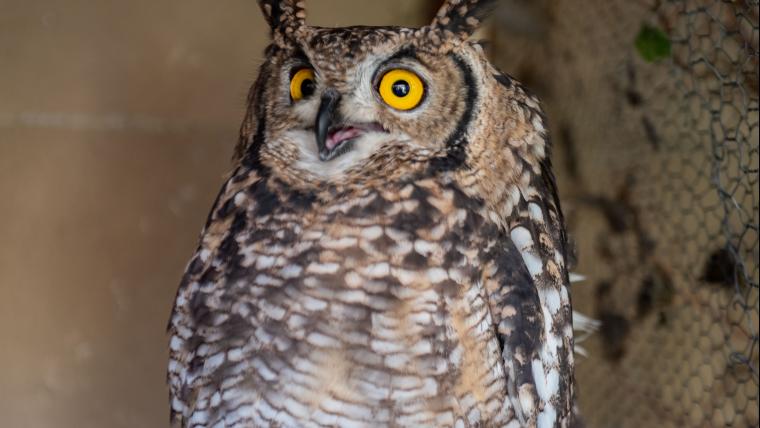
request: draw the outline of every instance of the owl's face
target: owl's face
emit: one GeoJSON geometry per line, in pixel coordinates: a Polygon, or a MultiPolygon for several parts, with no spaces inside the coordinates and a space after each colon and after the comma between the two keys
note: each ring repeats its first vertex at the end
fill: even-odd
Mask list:
{"type": "MultiPolygon", "coordinates": [[[[323,179],[337,178],[352,169],[359,169],[368,158],[389,146],[421,156],[432,156],[444,149],[448,137],[457,130],[458,119],[465,114],[471,70],[463,70],[455,55],[442,55],[421,49],[420,40],[412,29],[352,27],[336,29],[310,28],[284,47],[274,46],[270,49],[269,75],[265,93],[266,105],[266,142],[262,150],[263,155],[282,157],[290,167],[323,179]]],[[[460,46],[460,55],[477,56],[479,51],[467,44],[460,46]]]]}
{"type": "Polygon", "coordinates": [[[306,25],[302,0],[258,0],[272,30],[273,43],[269,47],[257,81],[250,93],[248,114],[242,128],[237,160],[272,175],[290,186],[310,190],[365,183],[372,178],[387,180],[423,173],[450,171],[469,193],[480,198],[492,212],[509,212],[522,195],[509,189],[511,185],[530,180],[531,172],[547,156],[546,131],[538,100],[490,64],[479,45],[467,41],[494,0],[446,0],[432,23],[422,28],[378,27],[317,28],[306,25]]]}

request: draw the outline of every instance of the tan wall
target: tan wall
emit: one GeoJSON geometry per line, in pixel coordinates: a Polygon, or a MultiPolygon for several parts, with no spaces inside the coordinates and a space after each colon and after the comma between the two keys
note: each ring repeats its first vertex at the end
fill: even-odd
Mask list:
{"type": "MultiPolygon", "coordinates": [[[[226,169],[243,112],[248,85],[254,80],[267,35],[255,0],[110,0],[88,1],[0,0],[0,413],[3,427],[147,427],[168,425],[167,395],[164,385],[166,357],[165,328],[176,286],[226,169]]],[[[382,2],[311,0],[310,23],[324,26],[358,24],[417,24],[421,3],[399,0],[382,2]]]]}

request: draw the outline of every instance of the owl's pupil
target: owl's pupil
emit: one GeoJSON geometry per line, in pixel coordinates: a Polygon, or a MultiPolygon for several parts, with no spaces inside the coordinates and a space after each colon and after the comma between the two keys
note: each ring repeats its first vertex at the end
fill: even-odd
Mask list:
{"type": "Polygon", "coordinates": [[[408,95],[410,91],[410,87],[409,83],[403,80],[399,80],[394,82],[392,86],[392,91],[395,96],[402,98],[408,95]]]}
{"type": "Polygon", "coordinates": [[[309,79],[305,79],[301,84],[301,92],[303,96],[304,97],[308,97],[312,95],[315,91],[315,83],[313,80],[309,79]]]}

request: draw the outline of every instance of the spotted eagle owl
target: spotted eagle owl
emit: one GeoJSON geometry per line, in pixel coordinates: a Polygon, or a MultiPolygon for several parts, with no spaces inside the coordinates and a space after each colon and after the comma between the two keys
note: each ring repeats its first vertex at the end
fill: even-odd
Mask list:
{"type": "Polygon", "coordinates": [[[169,325],[170,341],[169,381],[173,424],[188,427],[298,427],[339,426],[469,427],[568,426],[573,423],[573,336],[565,254],[565,232],[551,167],[547,126],[538,100],[512,78],[491,66],[479,44],[469,41],[491,1],[446,0],[430,25],[421,28],[377,27],[325,28],[306,26],[303,1],[258,0],[271,29],[272,41],[250,95],[232,172],[218,196],[180,286],[169,325]]]}

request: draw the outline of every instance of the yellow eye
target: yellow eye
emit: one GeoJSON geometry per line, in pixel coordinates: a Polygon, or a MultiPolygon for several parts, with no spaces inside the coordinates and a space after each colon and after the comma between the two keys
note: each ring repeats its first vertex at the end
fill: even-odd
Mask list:
{"type": "Polygon", "coordinates": [[[290,91],[291,97],[294,101],[298,101],[302,99],[310,96],[315,92],[316,88],[315,75],[313,69],[301,69],[295,73],[291,79],[290,86],[290,91]]]}
{"type": "Polygon", "coordinates": [[[424,97],[425,88],[421,78],[414,73],[404,69],[393,69],[384,74],[379,85],[379,93],[384,102],[394,109],[405,111],[410,110],[418,106],[424,97]]]}

